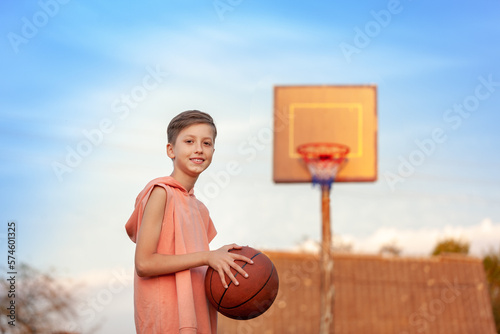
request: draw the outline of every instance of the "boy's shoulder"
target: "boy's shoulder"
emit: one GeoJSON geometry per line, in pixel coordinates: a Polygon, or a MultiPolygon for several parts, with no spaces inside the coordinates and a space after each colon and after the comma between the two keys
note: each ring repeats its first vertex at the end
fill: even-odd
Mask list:
{"type": "Polygon", "coordinates": [[[159,177],[152,180],[148,182],[148,183],[143,190],[143,192],[148,192],[156,186],[160,186],[167,190],[172,190],[172,193],[175,193],[189,196],[190,197],[203,206],[205,205],[199,200],[196,197],[193,189],[188,192],[177,180],[170,176],[166,176],[162,177],[159,177]]]}

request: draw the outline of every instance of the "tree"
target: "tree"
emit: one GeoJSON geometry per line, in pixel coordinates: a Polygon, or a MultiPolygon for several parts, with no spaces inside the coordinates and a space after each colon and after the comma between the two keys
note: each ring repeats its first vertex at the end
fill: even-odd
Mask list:
{"type": "MultiPolygon", "coordinates": [[[[50,274],[41,272],[34,268],[26,264],[21,264],[17,266],[16,274],[8,276],[0,281],[0,290],[8,292],[0,294],[0,333],[9,333],[13,334],[22,333],[67,333],[65,327],[66,322],[77,319],[77,314],[74,307],[75,301],[72,292],[69,287],[53,277],[50,274]],[[14,323],[8,323],[14,320],[14,323]]],[[[3,269],[6,274],[7,270],[3,269]]]]}
{"type": "Polygon", "coordinates": [[[383,244],[379,250],[379,254],[382,255],[392,256],[396,256],[396,257],[400,255],[402,251],[402,248],[397,245],[397,241],[395,240],[392,241],[385,244],[383,244]]]}
{"type": "Polygon", "coordinates": [[[469,253],[470,243],[466,241],[458,240],[452,238],[448,238],[439,242],[435,247],[431,255],[435,256],[444,253],[457,253],[466,255],[469,253]]]}
{"type": "Polygon", "coordinates": [[[500,248],[496,251],[492,249],[484,256],[483,261],[486,276],[488,281],[490,297],[494,316],[497,333],[500,333],[500,248]]]}

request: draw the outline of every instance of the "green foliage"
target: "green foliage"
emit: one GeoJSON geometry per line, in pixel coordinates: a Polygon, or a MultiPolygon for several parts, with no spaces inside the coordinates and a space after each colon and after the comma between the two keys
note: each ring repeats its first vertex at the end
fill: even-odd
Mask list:
{"type": "Polygon", "coordinates": [[[500,333],[500,248],[496,251],[492,249],[484,256],[483,261],[484,268],[487,280],[488,280],[489,286],[490,297],[493,311],[497,333],[500,333]]]}
{"type": "Polygon", "coordinates": [[[457,253],[466,255],[469,253],[470,243],[466,241],[457,240],[452,238],[448,238],[441,241],[436,245],[432,253],[433,256],[438,255],[444,253],[457,253]]]}

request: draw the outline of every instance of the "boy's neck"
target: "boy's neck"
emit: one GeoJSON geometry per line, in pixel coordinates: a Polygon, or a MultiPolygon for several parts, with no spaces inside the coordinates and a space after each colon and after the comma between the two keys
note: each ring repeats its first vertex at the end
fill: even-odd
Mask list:
{"type": "Polygon", "coordinates": [[[188,193],[193,189],[198,177],[194,178],[186,175],[179,175],[179,173],[176,173],[174,169],[170,176],[180,183],[188,193]]]}

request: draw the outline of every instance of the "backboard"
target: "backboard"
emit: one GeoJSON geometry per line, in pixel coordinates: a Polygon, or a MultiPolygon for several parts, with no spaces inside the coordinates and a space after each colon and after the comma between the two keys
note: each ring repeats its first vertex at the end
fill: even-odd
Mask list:
{"type": "Polygon", "coordinates": [[[274,141],[273,164],[273,180],[277,183],[288,183],[311,182],[311,176],[296,148],[300,145],[313,142],[337,143],[349,146],[350,150],[347,156],[347,161],[337,175],[335,182],[365,182],[376,181],[377,177],[377,89],[376,85],[330,86],[274,86],[274,141]]]}

